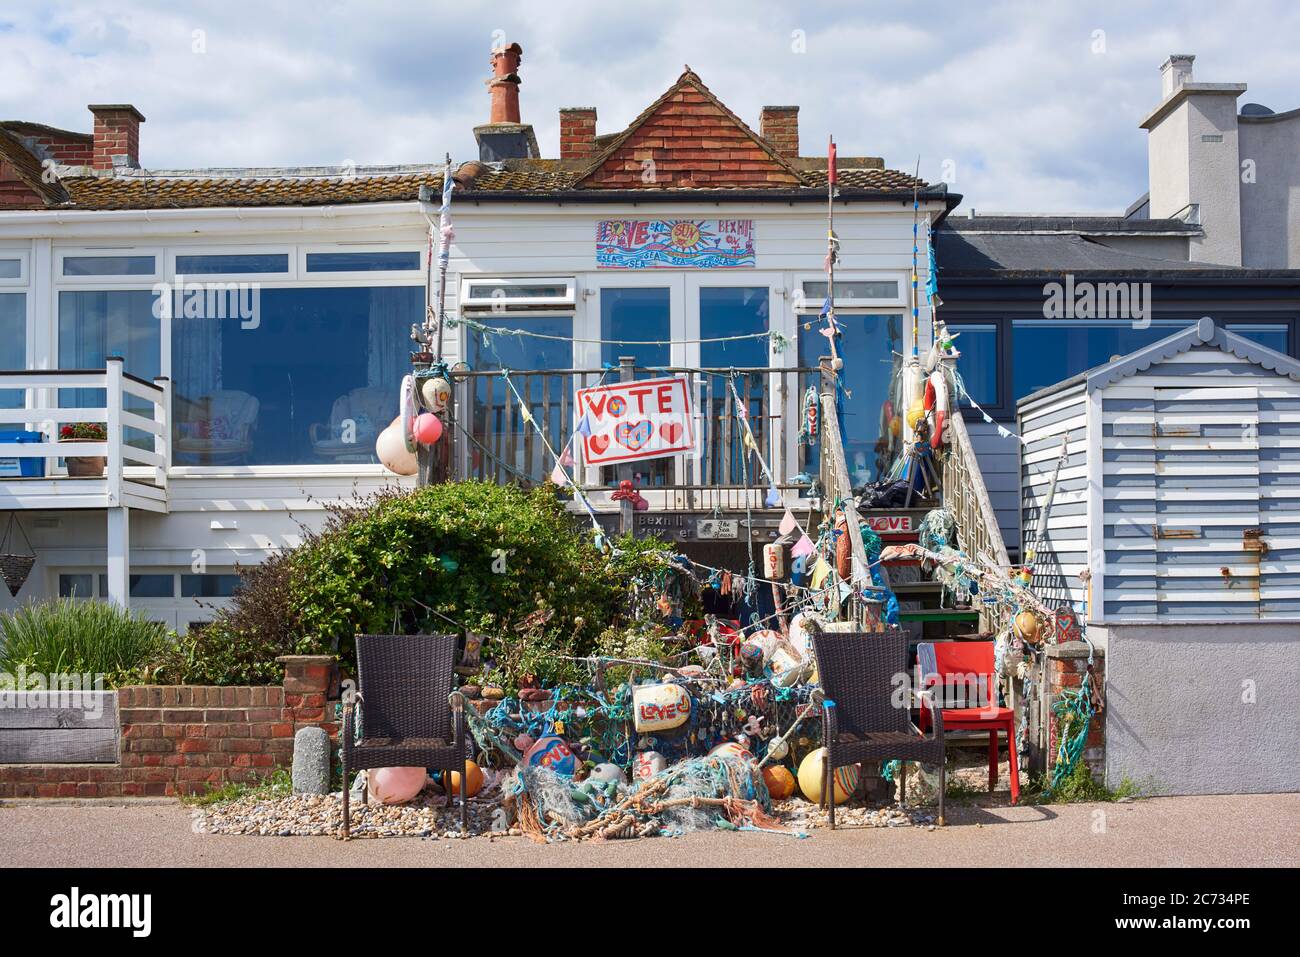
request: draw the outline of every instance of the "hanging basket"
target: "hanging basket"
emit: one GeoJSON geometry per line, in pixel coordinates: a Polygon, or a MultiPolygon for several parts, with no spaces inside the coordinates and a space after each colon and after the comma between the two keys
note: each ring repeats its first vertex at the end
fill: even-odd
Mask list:
{"type": "Polygon", "coordinates": [[[15,544],[13,532],[15,524],[27,545],[28,551],[32,551],[30,543],[20,523],[16,523],[16,516],[11,513],[8,525],[0,544],[0,573],[12,596],[16,598],[27,579],[36,561],[35,554],[14,554],[9,551],[15,544]]]}
{"type": "Polygon", "coordinates": [[[0,572],[12,596],[16,598],[19,592],[25,583],[35,563],[35,556],[29,555],[0,554],[0,572]]]}

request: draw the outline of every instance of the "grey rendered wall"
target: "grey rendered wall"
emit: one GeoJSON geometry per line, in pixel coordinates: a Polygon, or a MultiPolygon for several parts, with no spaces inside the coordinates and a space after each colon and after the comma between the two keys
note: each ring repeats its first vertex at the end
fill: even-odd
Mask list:
{"type": "Polygon", "coordinates": [[[1300,792],[1300,623],[1238,622],[1109,624],[1106,664],[1106,781],[1112,788],[1125,778],[1167,794],[1300,792]]]}
{"type": "Polygon", "coordinates": [[[1251,161],[1253,168],[1253,182],[1243,182],[1240,186],[1243,248],[1242,265],[1263,268],[1300,268],[1300,110],[1293,110],[1286,113],[1263,117],[1241,117],[1239,129],[1239,149],[1242,162],[1251,161]]]}

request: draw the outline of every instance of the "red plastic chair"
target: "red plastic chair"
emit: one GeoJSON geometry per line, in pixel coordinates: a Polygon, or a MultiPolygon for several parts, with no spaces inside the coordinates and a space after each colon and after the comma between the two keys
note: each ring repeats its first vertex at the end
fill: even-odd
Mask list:
{"type": "MultiPolygon", "coordinates": [[[[997,706],[994,646],[992,642],[933,642],[935,665],[932,673],[921,675],[921,687],[929,689],[940,704],[945,733],[960,730],[988,731],[989,736],[988,751],[990,792],[998,782],[998,733],[1006,734],[1009,756],[1011,802],[1017,804],[1019,793],[1018,760],[1015,739],[1015,719],[1012,709],[997,706]]],[[[923,732],[929,723],[929,713],[923,707],[920,712],[920,726],[923,732]]]]}

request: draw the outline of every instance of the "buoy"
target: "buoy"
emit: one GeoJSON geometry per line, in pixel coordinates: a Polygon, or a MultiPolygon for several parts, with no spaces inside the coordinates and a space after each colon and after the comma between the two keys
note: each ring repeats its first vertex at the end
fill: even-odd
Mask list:
{"type": "Polygon", "coordinates": [[[428,411],[417,416],[414,426],[414,434],[417,442],[422,445],[431,446],[439,440],[443,432],[443,425],[438,416],[428,411]]]}
{"type": "Polygon", "coordinates": [[[388,470],[399,475],[415,475],[418,469],[417,455],[407,449],[403,437],[400,417],[397,417],[388,427],[381,431],[376,440],[376,455],[388,470]]]}
{"type": "Polygon", "coordinates": [[[923,398],[923,374],[918,362],[912,359],[903,370],[902,383],[902,404],[907,410],[903,439],[908,442],[912,441],[915,422],[912,413],[913,408],[921,405],[923,398]]]}
{"type": "Polygon", "coordinates": [[[1040,628],[1038,619],[1032,612],[1025,610],[1017,614],[1014,620],[1015,631],[1027,643],[1032,645],[1038,643],[1040,639],[1040,628]]]}
{"type": "Polygon", "coordinates": [[[937,448],[941,446],[943,441],[945,423],[948,413],[948,395],[946,381],[942,370],[936,369],[927,380],[926,391],[926,407],[934,411],[934,425],[931,437],[931,446],[937,448]]]}
{"type": "MultiPolygon", "coordinates": [[[[809,801],[819,804],[822,800],[826,749],[823,747],[808,753],[801,762],[798,771],[798,782],[800,790],[809,801]]],[[[833,793],[834,803],[841,804],[848,800],[856,790],[861,776],[861,769],[859,765],[851,765],[838,768],[833,772],[833,793]]]]}
{"type": "Polygon", "coordinates": [[[785,767],[781,765],[774,765],[763,768],[763,777],[770,796],[774,800],[783,800],[793,795],[795,788],[795,780],[793,774],[785,767]]]}
{"type": "Polygon", "coordinates": [[[367,772],[367,792],[374,800],[385,805],[392,805],[405,803],[415,798],[425,786],[428,778],[427,769],[420,767],[391,767],[372,770],[367,772]]]}
{"type": "Polygon", "coordinates": [[[783,544],[775,542],[763,545],[764,572],[765,578],[771,581],[780,581],[785,575],[785,553],[783,544]]]}
{"type": "Polygon", "coordinates": [[[753,756],[751,752],[738,742],[734,741],[726,741],[714,747],[709,753],[709,756],[724,757],[741,758],[753,760],[753,756]]]}
{"type": "Polygon", "coordinates": [[[451,384],[444,378],[435,376],[419,379],[419,392],[422,404],[428,411],[436,413],[444,411],[450,402],[451,394],[451,384]]]}
{"type": "MultiPolygon", "coordinates": [[[[472,797],[478,794],[482,789],[484,782],[483,772],[474,761],[467,759],[465,763],[465,768],[467,796],[472,797]]],[[[456,796],[460,795],[460,772],[452,771],[443,771],[439,779],[445,793],[456,796]]]]}
{"type": "Polygon", "coordinates": [[[667,765],[666,758],[660,753],[655,751],[637,752],[633,757],[631,770],[634,778],[639,781],[647,780],[666,769],[667,765]]]}

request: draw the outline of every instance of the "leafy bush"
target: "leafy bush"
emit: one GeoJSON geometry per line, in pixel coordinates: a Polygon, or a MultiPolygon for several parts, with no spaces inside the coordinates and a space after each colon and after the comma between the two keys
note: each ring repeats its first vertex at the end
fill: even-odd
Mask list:
{"type": "Polygon", "coordinates": [[[29,674],[80,674],[103,675],[110,686],[147,679],[149,665],[168,649],[167,631],[162,623],[145,620],[112,603],[64,598],[28,604],[0,615],[0,670],[11,676],[16,675],[20,666],[29,674]]]}
{"type": "Polygon", "coordinates": [[[412,633],[467,629],[489,636],[483,655],[494,658],[502,673],[492,676],[511,685],[530,672],[547,681],[574,680],[587,670],[557,657],[592,655],[603,631],[630,617],[629,588],[636,581],[654,592],[669,574],[667,545],[652,540],[620,541],[616,556],[602,555],[589,534],[580,532],[551,487],[529,491],[485,482],[457,482],[386,494],[332,515],[320,533],[307,536],[302,546],[250,571],[232,606],[190,639],[163,667],[164,679],[219,683],[264,682],[278,677],[277,654],[338,653],[347,669],[354,659],[354,635],[366,633],[412,633]]]}

